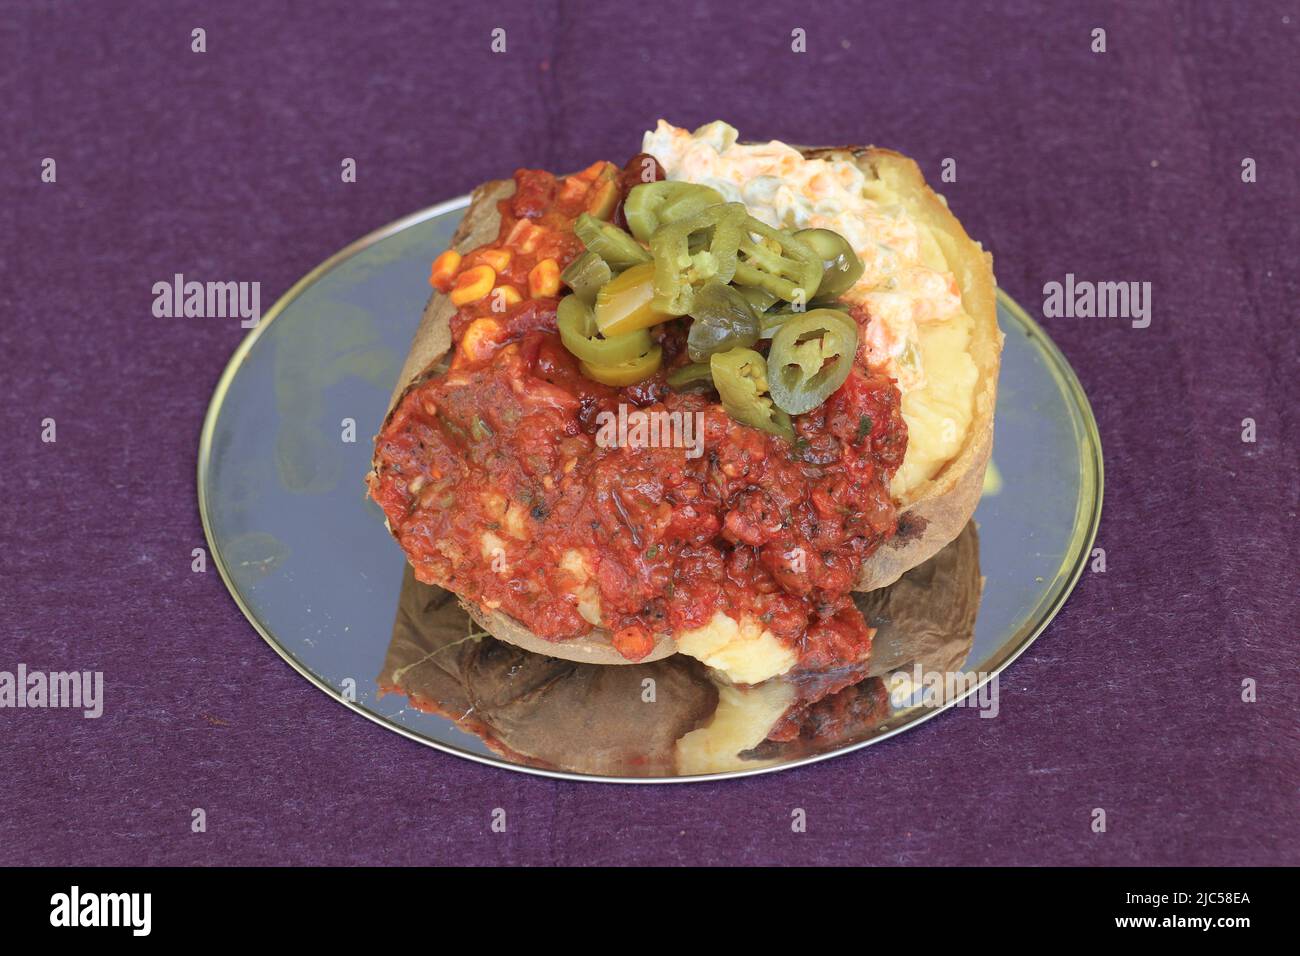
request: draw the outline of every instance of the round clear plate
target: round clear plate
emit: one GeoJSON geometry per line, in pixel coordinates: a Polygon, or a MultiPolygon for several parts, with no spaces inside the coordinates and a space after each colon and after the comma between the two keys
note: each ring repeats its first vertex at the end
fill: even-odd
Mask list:
{"type": "MultiPolygon", "coordinates": [[[[391,677],[399,597],[412,597],[403,555],[364,489],[372,442],[427,298],[429,262],[448,244],[469,200],[465,196],[394,222],[342,250],[294,285],[238,347],[216,388],[202,431],[198,465],[198,502],[212,557],[237,604],[266,642],[308,680],[341,704],[400,734],[449,753],[513,770],[579,779],[626,782],[679,782],[771,772],[841,754],[900,733],[966,698],[1023,652],[1056,615],[1086,565],[1100,516],[1103,476],[1100,440],[1088,401],[1066,360],[1038,325],[1000,290],[997,319],[1006,336],[1000,377],[992,472],[974,520],[978,530],[978,572],[985,579],[972,634],[951,636],[968,650],[960,669],[977,679],[931,698],[893,694],[885,711],[822,744],[806,741],[730,762],[715,772],[677,774],[644,762],[586,767],[581,759],[533,759],[469,731],[428,705],[380,688],[380,674],[391,677]]],[[[531,719],[551,720],[544,710],[531,719]]]]}

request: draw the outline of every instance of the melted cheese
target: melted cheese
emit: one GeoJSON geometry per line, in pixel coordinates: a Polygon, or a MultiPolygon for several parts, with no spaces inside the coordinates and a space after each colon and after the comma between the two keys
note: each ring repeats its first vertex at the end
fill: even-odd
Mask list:
{"type": "Polygon", "coordinates": [[[855,162],[806,158],[785,143],[739,144],[736,129],[717,121],[691,133],[662,121],[643,138],[643,150],[655,156],[671,179],[703,184],[718,190],[728,201],[743,202],[752,216],[778,228],[828,228],[846,238],[864,264],[864,275],[842,298],[865,308],[872,320],[863,332],[865,362],[883,367],[897,380],[902,398],[902,414],[910,429],[906,458],[890,489],[899,500],[926,480],[934,477],[962,446],[973,417],[973,396],[978,374],[968,349],[973,322],[962,306],[960,292],[936,240],[927,228],[910,217],[899,199],[882,181],[868,181],[855,162]]]}

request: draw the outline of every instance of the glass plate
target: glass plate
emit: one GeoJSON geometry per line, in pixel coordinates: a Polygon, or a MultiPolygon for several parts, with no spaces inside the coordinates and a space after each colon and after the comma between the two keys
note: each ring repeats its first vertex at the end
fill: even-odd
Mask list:
{"type": "Polygon", "coordinates": [[[336,254],[292,287],[238,347],[215,390],[204,424],[198,461],[198,501],[211,555],[234,599],[259,634],[297,671],[338,702],[398,733],[451,754],[509,769],[576,779],[627,782],[680,782],[770,772],[842,754],[904,731],[958,703],[983,700],[996,683],[984,684],[1025,650],[1060,609],[1085,567],[1100,517],[1103,480],[1101,445],[1090,406],[1071,368],[1045,332],[1000,290],[997,317],[1006,337],[1001,366],[993,461],[972,529],[936,559],[944,573],[922,566],[886,593],[875,592],[860,602],[877,632],[872,678],[820,704],[822,733],[755,744],[731,754],[714,739],[687,745],[682,732],[708,725],[719,693],[759,722],[770,719],[771,703],[713,687],[703,669],[677,657],[658,664],[594,669],[531,655],[475,633],[453,599],[405,575],[405,560],[363,485],[376,432],[429,291],[428,264],[449,242],[469,199],[463,196],[390,224],[336,254]],[[591,708],[607,708],[614,739],[592,743],[591,708]],[[928,683],[931,672],[968,675],[941,688],[928,683]],[[531,696],[520,685],[521,675],[551,689],[531,696]],[[662,705],[629,711],[628,696],[662,705]]]}

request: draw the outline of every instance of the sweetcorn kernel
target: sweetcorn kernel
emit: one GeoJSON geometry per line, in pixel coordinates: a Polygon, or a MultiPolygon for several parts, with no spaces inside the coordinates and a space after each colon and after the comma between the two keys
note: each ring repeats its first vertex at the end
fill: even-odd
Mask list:
{"type": "Polygon", "coordinates": [[[497,345],[497,336],[501,330],[501,326],[496,320],[489,318],[480,318],[470,323],[462,335],[459,345],[459,351],[468,361],[480,361],[490,357],[497,345]]]}
{"type": "Polygon", "coordinates": [[[491,307],[493,312],[504,312],[524,298],[521,294],[513,285],[504,284],[496,287],[492,290],[492,296],[491,307]]]}
{"type": "Polygon", "coordinates": [[[554,296],[558,294],[560,286],[560,270],[555,259],[549,257],[537,263],[529,273],[528,282],[530,297],[535,298],[554,296]]]}
{"type": "Polygon", "coordinates": [[[496,274],[494,269],[487,265],[480,265],[465,271],[457,277],[450,293],[450,298],[454,305],[461,306],[481,299],[491,291],[495,284],[496,274]]]}
{"type": "Polygon", "coordinates": [[[480,250],[477,256],[479,261],[490,266],[499,274],[505,271],[514,256],[511,250],[502,248],[480,250]]]}
{"type": "Polygon", "coordinates": [[[432,264],[429,282],[432,286],[445,294],[451,286],[452,281],[462,261],[462,257],[455,249],[448,249],[436,258],[432,264]]]}

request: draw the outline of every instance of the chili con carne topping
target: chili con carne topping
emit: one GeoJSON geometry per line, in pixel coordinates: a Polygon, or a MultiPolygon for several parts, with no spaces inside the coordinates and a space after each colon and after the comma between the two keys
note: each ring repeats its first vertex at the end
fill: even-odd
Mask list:
{"type": "Polygon", "coordinates": [[[703,374],[694,389],[671,389],[672,373],[687,366],[686,320],[674,320],[649,330],[663,364],[652,377],[623,388],[594,382],[560,341],[555,316],[559,290],[529,279],[546,260],[561,271],[584,251],[572,223],[594,206],[620,216],[631,181],[610,164],[596,164],[577,176],[559,178],[531,169],[516,173],[516,193],[500,203],[501,227],[496,242],[468,254],[444,283],[453,292],[466,270],[487,265],[511,302],[503,310],[491,294],[461,303],[451,325],[453,352],[449,370],[408,390],[379,434],[372,491],[421,581],[441,585],[482,606],[506,612],[544,639],[563,642],[604,626],[626,658],[641,659],[653,646],[653,635],[702,627],[720,610],[736,620],[752,619],[797,653],[799,670],[821,670],[864,659],[871,633],[849,592],[864,559],[895,530],[897,518],[888,485],[907,447],[898,391],[889,376],[856,364],[824,403],[792,419],[793,440],[740,423],[725,412],[703,374]],[[702,454],[634,442],[607,448],[597,440],[602,412],[617,416],[620,405],[702,422],[702,454]],[[607,184],[613,182],[621,192],[611,204],[607,184]]]}

